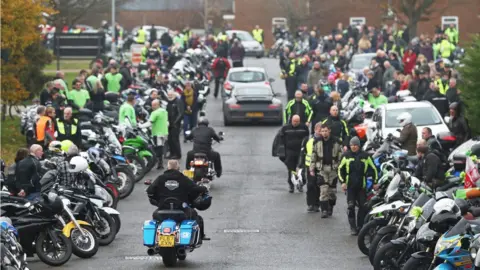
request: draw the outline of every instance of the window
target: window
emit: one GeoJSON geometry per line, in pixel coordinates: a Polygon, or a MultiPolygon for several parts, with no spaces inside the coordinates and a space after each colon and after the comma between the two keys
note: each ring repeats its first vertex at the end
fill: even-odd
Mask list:
{"type": "Polygon", "coordinates": [[[373,60],[374,55],[357,55],[353,57],[352,62],[352,68],[355,69],[362,69],[366,67],[370,66],[371,62],[372,58],[373,60]]]}
{"type": "Polygon", "coordinates": [[[267,88],[251,87],[246,88],[234,89],[234,95],[239,96],[269,96],[273,95],[271,89],[267,88]]]}
{"type": "Polygon", "coordinates": [[[243,71],[239,72],[235,72],[230,74],[228,80],[232,82],[250,83],[251,82],[261,82],[265,81],[265,77],[264,73],[257,71],[243,71]]]}
{"type": "Polygon", "coordinates": [[[415,108],[403,108],[388,110],[386,112],[386,117],[385,126],[388,128],[395,128],[400,127],[400,125],[396,118],[403,112],[409,112],[412,116],[412,121],[416,126],[420,126],[437,125],[442,123],[441,119],[436,111],[434,107],[419,107],[415,108]]]}

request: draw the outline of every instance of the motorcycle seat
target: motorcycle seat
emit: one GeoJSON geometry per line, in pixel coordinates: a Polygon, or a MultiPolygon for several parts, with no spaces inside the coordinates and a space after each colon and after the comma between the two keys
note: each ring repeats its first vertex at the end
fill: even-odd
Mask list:
{"type": "Polygon", "coordinates": [[[205,153],[195,153],[194,156],[194,158],[205,158],[206,160],[207,156],[205,153]]]}
{"type": "Polygon", "coordinates": [[[152,218],[157,221],[162,221],[167,219],[171,219],[177,222],[178,223],[188,218],[182,210],[157,210],[153,213],[152,218]]]}
{"type": "Polygon", "coordinates": [[[449,182],[441,186],[436,188],[436,191],[445,191],[454,187],[458,185],[460,183],[456,182],[449,182]]]}

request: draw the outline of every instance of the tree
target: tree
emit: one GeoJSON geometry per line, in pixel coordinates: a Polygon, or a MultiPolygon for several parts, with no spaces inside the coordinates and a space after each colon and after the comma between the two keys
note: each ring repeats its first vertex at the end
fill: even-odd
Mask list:
{"type": "Polygon", "coordinates": [[[476,35],[470,45],[466,50],[465,56],[461,63],[465,66],[460,68],[461,81],[459,87],[461,90],[461,96],[466,106],[466,117],[470,120],[469,123],[473,134],[478,135],[480,134],[480,122],[474,119],[480,119],[480,80],[477,78],[480,78],[480,35],[476,35]]]}
{"type": "Polygon", "coordinates": [[[204,23],[204,28],[207,29],[208,20],[212,20],[222,15],[223,10],[223,6],[221,5],[225,2],[222,0],[203,0],[203,10],[198,12],[198,13],[201,17],[204,23]]]}
{"type": "Polygon", "coordinates": [[[308,7],[310,2],[311,1],[305,0],[275,0],[275,3],[278,8],[280,8],[281,12],[285,14],[286,19],[290,29],[290,31],[296,31],[297,27],[310,20],[311,15],[308,7]]]}
{"type": "MultiPolygon", "coordinates": [[[[52,18],[54,25],[57,27],[57,31],[60,30],[63,25],[71,25],[76,23],[80,19],[88,12],[94,12],[99,14],[111,12],[111,1],[105,0],[50,0],[50,3],[53,8],[58,11],[52,18]]],[[[131,0],[116,0],[116,7],[118,7],[130,1],[131,0]]]]}
{"type": "Polygon", "coordinates": [[[2,8],[1,13],[2,37],[1,44],[2,49],[10,51],[8,60],[2,59],[1,87],[2,91],[1,99],[3,104],[2,109],[2,120],[5,119],[6,105],[10,105],[15,104],[29,97],[30,93],[26,90],[21,77],[22,72],[31,64],[31,61],[25,57],[25,49],[32,45],[40,42],[40,34],[37,29],[39,24],[43,22],[42,12],[53,14],[55,11],[48,7],[48,2],[45,0],[18,0],[14,1],[6,0],[2,0],[1,3],[2,8]]]}

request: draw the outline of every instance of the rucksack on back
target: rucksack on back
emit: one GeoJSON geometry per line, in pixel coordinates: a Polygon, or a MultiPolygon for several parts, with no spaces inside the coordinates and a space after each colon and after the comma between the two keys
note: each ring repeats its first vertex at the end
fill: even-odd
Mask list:
{"type": "Polygon", "coordinates": [[[216,66],[218,70],[223,72],[224,70],[225,72],[226,66],[225,61],[222,57],[221,59],[218,60],[220,61],[218,61],[216,66]]]}

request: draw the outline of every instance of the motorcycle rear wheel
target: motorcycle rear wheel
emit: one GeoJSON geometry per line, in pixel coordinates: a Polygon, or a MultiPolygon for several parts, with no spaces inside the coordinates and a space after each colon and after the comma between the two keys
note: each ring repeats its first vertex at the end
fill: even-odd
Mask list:
{"type": "Polygon", "coordinates": [[[177,258],[176,249],[174,248],[163,248],[160,253],[162,257],[162,260],[165,266],[168,267],[172,267],[176,266],[177,262],[177,258]]]}
{"type": "Polygon", "coordinates": [[[359,248],[362,253],[368,256],[369,254],[369,249],[375,235],[379,228],[385,226],[388,222],[388,221],[381,219],[374,219],[365,224],[360,231],[357,238],[357,243],[359,248]],[[370,241],[368,245],[365,243],[365,239],[370,236],[370,241]],[[372,233],[373,230],[373,235],[372,233]]]}
{"type": "Polygon", "coordinates": [[[118,180],[123,186],[119,187],[118,191],[119,193],[119,199],[123,199],[127,197],[133,192],[135,185],[135,178],[131,171],[128,169],[124,167],[117,167],[116,169],[118,180]]]}
{"type": "Polygon", "coordinates": [[[140,182],[138,181],[142,180],[146,173],[146,165],[143,159],[136,155],[130,155],[126,156],[127,160],[131,163],[134,163],[137,169],[137,171],[135,175],[134,174],[135,180],[135,182],[140,182]]]}
{"type": "Polygon", "coordinates": [[[394,236],[395,232],[390,232],[392,233],[382,234],[376,234],[373,240],[370,245],[369,250],[369,259],[371,264],[373,265],[374,259],[377,252],[382,246],[390,242],[394,236]]]}

